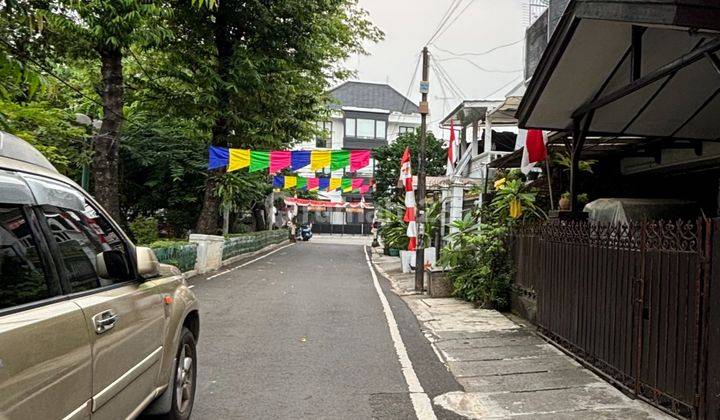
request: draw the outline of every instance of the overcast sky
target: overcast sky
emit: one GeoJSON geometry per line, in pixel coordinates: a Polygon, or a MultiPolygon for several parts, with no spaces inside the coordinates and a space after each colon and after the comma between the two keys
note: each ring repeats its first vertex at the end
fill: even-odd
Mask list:
{"type": "MultiPolygon", "coordinates": [[[[430,66],[430,128],[438,134],[437,122],[464,99],[500,98],[522,80],[523,50],[523,39],[528,17],[527,0],[460,0],[459,5],[449,21],[458,18],[430,45],[431,61],[445,70],[451,81],[455,83],[459,92],[452,92],[447,82],[439,82],[436,69],[430,66]],[[497,47],[514,42],[518,43],[480,56],[466,55],[482,53],[497,47]],[[466,54],[459,58],[452,54],[466,54]]],[[[387,82],[403,94],[407,93],[421,48],[436,30],[441,19],[453,0],[359,0],[359,4],[370,13],[371,20],[385,32],[385,39],[377,44],[367,45],[370,55],[351,58],[349,66],[358,71],[358,81],[387,82]]],[[[420,68],[410,91],[410,98],[417,103],[420,97],[418,86],[420,68]]]]}

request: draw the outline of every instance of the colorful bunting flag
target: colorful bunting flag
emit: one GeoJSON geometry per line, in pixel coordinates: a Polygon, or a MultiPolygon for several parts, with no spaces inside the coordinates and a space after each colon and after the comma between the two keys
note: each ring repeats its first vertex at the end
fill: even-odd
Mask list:
{"type": "Polygon", "coordinates": [[[339,150],[337,151],[332,151],[331,156],[331,164],[330,166],[332,171],[338,170],[347,167],[350,163],[350,152],[343,150],[339,150]]]}
{"type": "Polygon", "coordinates": [[[276,173],[290,166],[291,164],[291,151],[271,151],[270,154],[270,158],[269,169],[270,173],[276,173]]]}
{"type": "Polygon", "coordinates": [[[230,149],[230,157],[227,172],[238,170],[250,166],[250,151],[247,149],[236,149],[232,148],[234,149],[230,149]]]}
{"type": "Polygon", "coordinates": [[[276,175],[273,179],[273,187],[276,188],[283,188],[284,184],[284,180],[283,176],[281,176],[276,175]]]}
{"type": "Polygon", "coordinates": [[[350,171],[354,172],[368,165],[369,164],[370,154],[371,154],[369,150],[352,150],[350,156],[350,171]]]}
{"type": "Polygon", "coordinates": [[[351,192],[352,190],[352,179],[348,178],[342,178],[341,181],[341,187],[343,192],[351,192]]]}
{"type": "Polygon", "coordinates": [[[342,178],[330,178],[329,185],[328,189],[330,190],[328,191],[334,191],[341,187],[342,182],[342,178]]]}
{"type": "Polygon", "coordinates": [[[209,170],[227,167],[227,171],[233,171],[248,167],[250,172],[268,169],[271,174],[277,173],[288,167],[294,172],[309,165],[313,171],[321,170],[329,167],[333,171],[349,167],[350,171],[354,172],[368,165],[371,157],[371,152],[367,150],[323,150],[271,151],[273,152],[210,146],[208,166],[209,170]]]}
{"type": "Polygon", "coordinates": [[[291,188],[296,186],[297,184],[298,177],[294,176],[284,176],[284,181],[283,188],[286,189],[291,188]]]}
{"type": "Polygon", "coordinates": [[[320,178],[307,178],[307,189],[309,190],[313,190],[318,189],[319,186],[319,182],[320,178]]]}
{"type": "Polygon", "coordinates": [[[208,170],[217,169],[223,167],[228,166],[229,153],[227,148],[211,146],[209,149],[209,159],[208,170]]]}
{"type": "Polygon", "coordinates": [[[330,178],[324,177],[320,178],[319,179],[319,186],[318,186],[320,191],[324,191],[328,190],[330,183],[330,178]]]}
{"type": "Polygon", "coordinates": [[[361,178],[355,178],[353,179],[352,180],[352,190],[358,190],[363,183],[363,179],[361,178]]]}
{"type": "Polygon", "coordinates": [[[269,168],[270,158],[269,152],[265,151],[250,151],[250,159],[249,172],[254,172],[265,169],[269,168]]]}
{"type": "Polygon", "coordinates": [[[300,177],[295,178],[297,179],[296,190],[303,190],[307,189],[307,178],[301,177],[300,177]]]}
{"type": "Polygon", "coordinates": [[[296,171],[310,164],[310,159],[311,151],[292,151],[291,156],[291,170],[296,171]]]}
{"type": "Polygon", "coordinates": [[[329,166],[331,162],[331,150],[313,150],[311,154],[311,170],[315,171],[323,169],[329,166]]]}

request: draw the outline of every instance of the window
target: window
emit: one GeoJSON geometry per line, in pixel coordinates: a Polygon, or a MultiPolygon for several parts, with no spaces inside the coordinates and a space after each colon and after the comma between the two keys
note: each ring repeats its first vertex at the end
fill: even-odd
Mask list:
{"type": "Polygon", "coordinates": [[[416,128],[414,127],[404,126],[400,126],[399,129],[399,134],[410,133],[411,133],[415,132],[416,128]]]}
{"type": "Polygon", "coordinates": [[[356,137],[359,138],[371,139],[375,137],[375,120],[365,119],[357,119],[357,130],[356,137]]]}
{"type": "Polygon", "coordinates": [[[386,139],[386,133],[387,125],[386,121],[382,120],[355,118],[346,118],[345,123],[345,137],[348,137],[362,139],[378,139],[382,140],[386,139]]]}
{"type": "Polygon", "coordinates": [[[332,121],[321,122],[317,123],[318,129],[322,133],[316,137],[316,142],[315,146],[318,148],[326,148],[331,147],[332,133],[332,121]]]}
{"type": "Polygon", "coordinates": [[[125,245],[121,239],[108,222],[93,209],[88,206],[87,210],[82,212],[77,210],[60,208],[46,204],[43,209],[47,223],[60,253],[72,292],[80,292],[110,285],[132,279],[125,245]]]}
{"type": "Polygon", "coordinates": [[[39,255],[36,242],[21,206],[1,206],[0,211],[0,281],[0,310],[10,307],[35,302],[59,294],[58,288],[51,277],[46,273],[39,255]]]}
{"type": "Polygon", "coordinates": [[[349,137],[355,137],[355,119],[346,119],[345,122],[345,135],[349,137]]]}
{"type": "Polygon", "coordinates": [[[385,121],[382,121],[378,120],[377,122],[376,120],[375,138],[380,139],[385,139],[386,137],[386,125],[385,121]]]}
{"type": "Polygon", "coordinates": [[[327,140],[319,137],[317,137],[315,147],[318,148],[327,148],[327,140]]]}

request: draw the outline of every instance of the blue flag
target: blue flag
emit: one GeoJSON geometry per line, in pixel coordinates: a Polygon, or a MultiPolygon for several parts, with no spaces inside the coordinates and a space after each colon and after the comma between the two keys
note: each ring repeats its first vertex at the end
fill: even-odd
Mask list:
{"type": "Polygon", "coordinates": [[[291,156],[291,170],[295,171],[304,167],[310,164],[311,155],[310,151],[292,151],[291,156]]]}
{"type": "Polygon", "coordinates": [[[319,189],[320,191],[327,190],[329,187],[330,182],[330,178],[326,177],[322,177],[320,178],[319,179],[319,189]]]}
{"type": "Polygon", "coordinates": [[[284,176],[282,175],[275,175],[273,179],[273,187],[282,189],[284,186],[284,176]]]}
{"type": "Polygon", "coordinates": [[[225,167],[228,165],[229,159],[229,148],[212,146],[209,149],[209,160],[208,169],[210,170],[225,167]]]}

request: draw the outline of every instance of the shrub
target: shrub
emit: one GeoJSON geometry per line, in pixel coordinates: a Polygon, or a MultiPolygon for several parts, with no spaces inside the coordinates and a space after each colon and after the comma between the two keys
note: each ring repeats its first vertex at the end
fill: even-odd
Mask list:
{"type": "Polygon", "coordinates": [[[138,245],[149,244],[157,241],[159,237],[158,228],[158,221],[153,217],[139,217],[130,222],[130,229],[134,235],[138,245]]]}
{"type": "Polygon", "coordinates": [[[507,230],[505,226],[495,223],[481,223],[476,220],[476,215],[468,211],[463,219],[453,222],[453,227],[459,229],[448,236],[448,245],[443,248],[440,259],[438,263],[445,267],[451,267],[449,274],[454,286],[454,295],[463,299],[481,304],[483,307],[504,310],[509,306],[509,295],[512,278],[512,268],[504,241],[507,230]]]}

